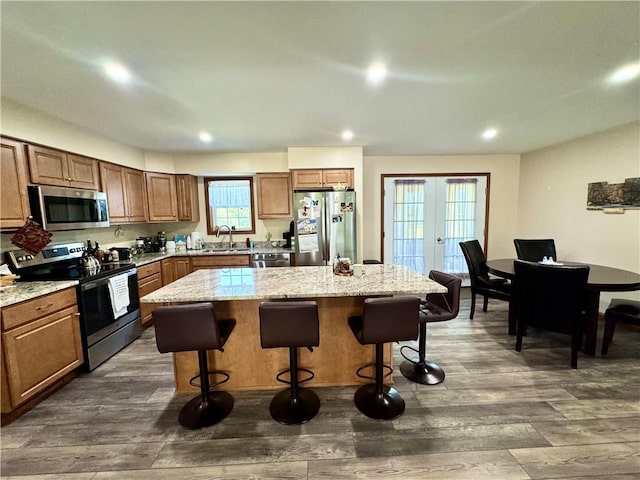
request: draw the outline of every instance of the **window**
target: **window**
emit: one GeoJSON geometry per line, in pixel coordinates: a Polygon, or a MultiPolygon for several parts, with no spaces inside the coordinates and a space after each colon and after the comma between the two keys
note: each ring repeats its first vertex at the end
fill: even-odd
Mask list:
{"type": "Polygon", "coordinates": [[[204,179],[207,215],[207,232],[211,235],[216,233],[216,226],[226,225],[236,232],[247,233],[255,233],[253,209],[253,177],[210,177],[204,179]]]}

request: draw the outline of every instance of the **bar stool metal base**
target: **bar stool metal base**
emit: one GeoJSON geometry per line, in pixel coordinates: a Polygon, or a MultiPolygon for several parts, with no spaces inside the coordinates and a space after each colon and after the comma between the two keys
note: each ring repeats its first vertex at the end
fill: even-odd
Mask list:
{"type": "Polygon", "coordinates": [[[296,397],[292,397],[291,391],[289,389],[279,392],[272,400],[270,406],[270,412],[273,419],[282,424],[288,425],[301,424],[305,423],[312,419],[319,412],[320,400],[317,394],[311,390],[303,388],[298,388],[296,397]]]}
{"type": "Polygon", "coordinates": [[[354,396],[354,402],[359,411],[368,417],[374,419],[389,420],[399,416],[405,411],[405,403],[399,393],[395,388],[383,384],[381,393],[377,392],[376,384],[369,384],[359,387],[354,396]]]}
{"type": "Polygon", "coordinates": [[[435,385],[441,383],[445,377],[445,373],[441,367],[435,363],[426,361],[421,362],[403,361],[400,366],[400,370],[403,376],[411,381],[425,385],[435,385]]]}
{"type": "Polygon", "coordinates": [[[226,392],[222,391],[209,392],[208,399],[204,400],[201,395],[196,396],[184,405],[179,414],[178,420],[181,425],[188,429],[197,429],[212,425],[217,423],[224,419],[231,411],[234,404],[234,400],[232,396],[226,392]]]}

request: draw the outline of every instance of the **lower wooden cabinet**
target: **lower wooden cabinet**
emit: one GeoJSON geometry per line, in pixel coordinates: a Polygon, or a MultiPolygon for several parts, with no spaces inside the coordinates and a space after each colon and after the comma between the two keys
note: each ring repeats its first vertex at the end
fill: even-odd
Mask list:
{"type": "MultiPolygon", "coordinates": [[[[156,261],[137,268],[139,296],[142,297],[158,289],[163,286],[161,263],[161,261],[156,261]]],[[[140,307],[141,322],[143,327],[148,325],[152,320],[152,311],[163,304],[157,303],[147,303],[141,302],[140,307]]]]}
{"type": "Polygon", "coordinates": [[[83,364],[84,360],[83,356],[75,288],[70,288],[2,309],[2,413],[7,413],[53,384],[83,364]]]}

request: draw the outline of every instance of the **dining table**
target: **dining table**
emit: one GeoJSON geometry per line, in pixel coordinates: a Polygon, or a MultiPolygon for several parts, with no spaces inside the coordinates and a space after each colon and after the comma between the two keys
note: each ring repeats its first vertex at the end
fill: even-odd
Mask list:
{"type": "MultiPolygon", "coordinates": [[[[640,274],[626,270],[582,262],[573,262],[559,260],[558,264],[573,265],[586,265],[590,267],[587,283],[586,320],[586,336],[583,352],[588,355],[595,355],[597,339],[597,333],[599,313],[600,292],[615,292],[640,290],[640,274]]],[[[514,258],[500,258],[486,261],[488,272],[496,276],[515,281],[514,258]]],[[[515,295],[511,301],[515,302],[515,295]]]]}

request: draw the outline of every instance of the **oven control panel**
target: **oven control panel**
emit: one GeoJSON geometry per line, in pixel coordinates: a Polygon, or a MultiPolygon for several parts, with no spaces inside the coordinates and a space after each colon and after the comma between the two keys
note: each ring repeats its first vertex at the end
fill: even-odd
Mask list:
{"type": "Polygon", "coordinates": [[[17,250],[6,252],[6,260],[10,268],[14,273],[28,267],[35,267],[47,264],[81,257],[86,248],[83,243],[68,243],[70,244],[53,245],[46,248],[37,254],[33,255],[23,250],[17,250]]]}

